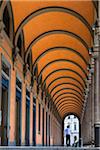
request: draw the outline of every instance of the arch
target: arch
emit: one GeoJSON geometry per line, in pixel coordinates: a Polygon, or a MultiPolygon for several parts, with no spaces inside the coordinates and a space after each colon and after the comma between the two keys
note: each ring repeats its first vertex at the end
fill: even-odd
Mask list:
{"type": "Polygon", "coordinates": [[[25,24],[35,17],[41,14],[49,12],[56,11],[68,13],[79,19],[88,29],[90,32],[93,38],[93,35],[91,27],[87,21],[88,20],[84,20],[86,19],[78,13],[73,10],[63,7],[58,6],[60,7],[56,6],[57,7],[53,6],[52,7],[48,7],[42,8],[38,10],[37,10],[34,12],[33,12],[23,19],[23,20],[18,27],[16,32],[15,34],[15,38],[14,42],[15,40],[15,45],[16,45],[19,33],[20,33],[25,24]]]}
{"type": "MultiPolygon", "coordinates": [[[[25,64],[28,64],[28,67],[31,72],[32,70],[32,55],[31,51],[28,55],[27,59],[27,63],[25,64]]],[[[34,70],[33,77],[36,69],[37,67],[37,66],[36,67],[34,70]]]]}
{"type": "Polygon", "coordinates": [[[45,32],[36,37],[30,44],[27,49],[26,52],[26,57],[25,61],[27,58],[27,56],[30,51],[32,46],[38,41],[44,37],[52,34],[64,34],[69,35],[76,38],[78,40],[84,45],[84,48],[85,46],[88,52],[89,48],[85,41],[80,37],[77,35],[71,32],[63,30],[50,30],[52,31],[45,32]]]}
{"type": "Polygon", "coordinates": [[[77,93],[82,97],[82,94],[80,92],[73,88],[63,88],[59,90],[53,94],[52,99],[56,96],[55,95],[64,90],[66,90],[67,93],[67,90],[72,90],[76,92],[77,93]]]}
{"type": "Polygon", "coordinates": [[[81,102],[82,103],[84,103],[84,100],[83,100],[78,97],[77,96],[76,94],[69,92],[68,93],[64,93],[59,96],[54,102],[55,104],[59,103],[60,100],[66,98],[70,97],[68,98],[74,98],[81,102]],[[63,96],[63,97],[62,98],[62,96],[63,96]]]}
{"type": "Polygon", "coordinates": [[[58,87],[62,85],[72,85],[76,87],[80,90],[81,93],[83,93],[83,92],[80,87],[75,84],[73,84],[69,82],[62,82],[64,83],[57,84],[49,93],[51,94],[53,91],[54,90],[58,87]]]}
{"type": "Polygon", "coordinates": [[[70,98],[75,99],[78,101],[83,105],[83,101],[79,99],[74,96],[65,96],[61,98],[55,103],[56,107],[58,103],[63,100],[67,98],[72,99],[70,98]]]}
{"type": "Polygon", "coordinates": [[[70,62],[77,65],[83,72],[85,75],[87,79],[88,77],[86,71],[77,63],[71,60],[63,59],[56,59],[58,60],[54,60],[45,65],[40,72],[38,76],[39,79],[40,77],[40,76],[45,68],[51,64],[54,64],[52,63],[62,61],[69,62],[70,62]]]}
{"type": "Polygon", "coordinates": [[[62,102],[69,100],[73,101],[71,100],[75,101],[81,105],[83,105],[82,101],[80,101],[76,98],[72,97],[64,97],[66,98],[61,98],[60,101],[59,101],[55,104],[57,108],[61,103],[62,105],[62,102]]]}
{"type": "Polygon", "coordinates": [[[65,107],[60,108],[59,111],[60,112],[64,111],[62,110],[68,110],[72,108],[76,109],[80,111],[82,109],[78,107],[80,106],[76,106],[75,104],[68,104],[70,105],[67,104],[65,105],[63,106],[65,107]],[[67,108],[68,108],[69,109],[67,109],[67,108]]]}
{"type": "Polygon", "coordinates": [[[33,55],[33,65],[34,67],[37,61],[36,59],[42,54],[45,53],[46,50],[48,52],[49,49],[59,47],[68,47],[74,49],[74,50],[79,52],[83,56],[86,61],[87,62],[88,62],[89,56],[89,50],[87,49],[86,48],[80,41],[73,37],[69,35],[61,33],[60,34],[56,33],[57,34],[51,34],[42,38],[35,43],[34,44],[32,48],[31,48],[33,55]],[[35,53],[36,55],[34,59],[34,57],[35,53]],[[44,43],[48,42],[47,43],[47,44],[44,43]],[[55,38],[57,39],[56,41],[55,38]],[[62,42],[65,41],[64,43],[62,42]],[[77,41],[77,46],[76,44],[77,41]],[[55,41],[54,43],[54,39],[55,41]],[[81,48],[81,52],[80,50],[81,48]],[[71,41],[73,42],[70,42],[71,41]]]}
{"type": "Polygon", "coordinates": [[[75,101],[71,102],[67,101],[68,102],[61,103],[63,104],[58,106],[60,107],[57,107],[58,111],[63,108],[63,107],[67,105],[68,106],[72,104],[72,105],[76,104],[74,105],[81,108],[83,107],[76,102],[75,101]]]}
{"type": "Polygon", "coordinates": [[[72,79],[80,84],[83,89],[84,89],[83,85],[80,83],[81,82],[76,79],[72,77],[68,76],[62,76],[57,78],[53,80],[52,79],[52,83],[51,81],[50,83],[47,87],[47,91],[49,87],[56,81],[63,78],[68,79],[66,78],[72,79]]]}
{"type": "Polygon", "coordinates": [[[68,109],[64,108],[61,110],[60,109],[60,114],[62,117],[63,113],[70,113],[74,111],[76,113],[80,114],[79,117],[81,114],[81,113],[79,109],[74,106],[70,106],[68,109]],[[71,108],[72,110],[72,111],[70,110],[71,108]],[[74,109],[75,110],[73,110],[73,109],[74,109]]]}
{"type": "Polygon", "coordinates": [[[80,53],[73,49],[69,47],[61,46],[57,46],[59,47],[52,47],[46,50],[41,54],[39,55],[33,64],[33,69],[35,65],[38,61],[39,60],[45,55],[49,52],[52,51],[61,50],[62,49],[68,51],[69,50],[75,53],[80,56],[87,66],[88,64],[88,63],[85,59],[80,53]]]}
{"type": "MultiPolygon", "coordinates": [[[[50,76],[51,75],[57,72],[62,71],[70,71],[76,74],[81,78],[84,83],[85,87],[86,85],[85,80],[83,78],[79,73],[71,69],[67,68],[63,68],[55,70],[54,70],[48,74],[42,83],[43,88],[46,81],[50,76]]],[[[82,84],[80,85],[84,88],[82,84]]]]}
{"type": "MultiPolygon", "coordinates": [[[[55,65],[57,61],[60,65],[60,61],[62,63],[66,63],[71,65],[71,67],[77,65],[77,68],[80,67],[78,71],[77,69],[77,73],[79,70],[79,73],[81,68],[81,75],[83,75],[83,71],[85,75],[88,75],[87,65],[80,56],[73,52],[69,50],[65,51],[67,50],[61,49],[60,51],[56,50],[57,51],[52,51],[48,53],[43,57],[39,60],[37,64],[38,64],[39,72],[40,76],[43,72],[45,75],[45,70],[47,70],[47,68],[51,66],[52,68],[54,64],[55,65]]],[[[33,52],[32,55],[34,55],[33,52]]],[[[73,70],[75,70],[74,68],[73,70]]],[[[33,57],[34,59],[34,56],[33,57]]]]}
{"type": "Polygon", "coordinates": [[[23,30],[22,31],[19,35],[17,43],[17,46],[19,50],[19,54],[24,60],[24,51],[25,47],[24,42],[25,42],[23,30]]]}
{"type": "Polygon", "coordinates": [[[69,113],[71,112],[68,112],[67,114],[66,112],[63,118],[63,122],[65,118],[70,115],[73,115],[77,117],[80,123],[80,119],[79,115],[74,112],[69,113]]]}
{"type": "Polygon", "coordinates": [[[65,94],[65,92],[61,94],[56,97],[53,101],[55,102],[59,97],[63,95],[70,94],[74,95],[78,98],[83,101],[77,94],[70,92],[66,92],[65,94]]]}
{"type": "Polygon", "coordinates": [[[80,116],[81,118],[81,112],[79,111],[74,107],[69,107],[71,108],[69,109],[65,109],[60,112],[60,116],[64,117],[65,115],[63,114],[69,114],[74,113],[80,116]],[[70,109],[71,109],[75,109],[71,111],[70,111],[70,109]]]}
{"type": "Polygon", "coordinates": [[[56,105],[57,110],[60,106],[64,105],[63,106],[67,103],[71,104],[72,103],[74,103],[78,105],[78,107],[82,107],[82,104],[76,101],[77,100],[70,99],[65,99],[62,101],[61,102],[57,107],[56,105]],[[73,100],[73,102],[71,101],[73,100]]]}

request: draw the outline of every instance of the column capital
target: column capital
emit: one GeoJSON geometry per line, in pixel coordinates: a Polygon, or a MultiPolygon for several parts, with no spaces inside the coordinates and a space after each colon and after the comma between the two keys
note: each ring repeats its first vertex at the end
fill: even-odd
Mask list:
{"type": "Polygon", "coordinates": [[[100,127],[100,122],[95,122],[94,125],[96,127],[100,127]]]}

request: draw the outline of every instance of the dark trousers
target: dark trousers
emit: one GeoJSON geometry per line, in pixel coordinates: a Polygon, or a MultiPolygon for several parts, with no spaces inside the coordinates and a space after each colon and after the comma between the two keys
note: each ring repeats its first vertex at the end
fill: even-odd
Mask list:
{"type": "Polygon", "coordinates": [[[66,135],[66,145],[69,146],[70,146],[70,135],[66,135]]]}

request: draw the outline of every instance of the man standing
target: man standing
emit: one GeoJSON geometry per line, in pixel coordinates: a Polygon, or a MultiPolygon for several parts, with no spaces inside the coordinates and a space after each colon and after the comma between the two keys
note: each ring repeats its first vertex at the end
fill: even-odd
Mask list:
{"type": "Polygon", "coordinates": [[[66,135],[66,145],[69,146],[70,146],[70,130],[69,125],[68,125],[65,131],[66,135]]]}

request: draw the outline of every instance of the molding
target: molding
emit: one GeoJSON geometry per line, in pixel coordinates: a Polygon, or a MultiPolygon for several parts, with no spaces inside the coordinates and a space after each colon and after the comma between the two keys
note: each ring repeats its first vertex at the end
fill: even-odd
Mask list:
{"type": "Polygon", "coordinates": [[[100,129],[100,122],[95,122],[94,125],[94,127],[99,127],[100,129]]]}

